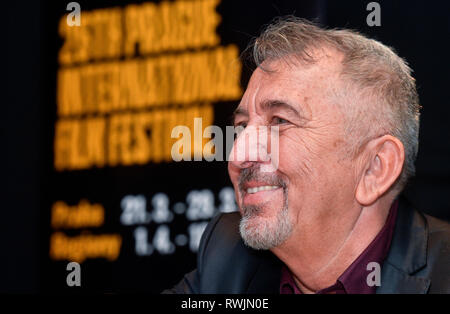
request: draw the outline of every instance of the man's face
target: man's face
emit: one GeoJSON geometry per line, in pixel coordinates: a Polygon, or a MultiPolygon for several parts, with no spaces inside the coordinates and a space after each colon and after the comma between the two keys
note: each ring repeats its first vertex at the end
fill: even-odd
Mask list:
{"type": "MultiPolygon", "coordinates": [[[[305,239],[312,234],[316,237],[333,237],[336,224],[346,223],[346,213],[340,209],[349,206],[354,198],[355,176],[344,138],[344,116],[337,102],[338,98],[334,91],[341,89],[341,81],[338,77],[340,70],[340,57],[329,52],[329,56],[321,56],[315,65],[289,64],[282,61],[273,61],[262,65],[272,70],[267,72],[258,68],[253,74],[246,91],[235,113],[234,125],[244,125],[245,129],[234,142],[233,152],[243,148],[244,134],[254,127],[267,126],[277,126],[279,130],[278,144],[279,154],[271,159],[278,158],[276,167],[270,167],[270,161],[258,160],[253,162],[248,159],[237,161],[230,161],[228,165],[229,174],[234,187],[239,208],[243,218],[241,222],[241,234],[247,244],[255,248],[266,249],[276,247],[295,234],[295,239],[305,239]]],[[[250,150],[270,149],[270,145],[246,147],[250,150]]],[[[258,152],[260,157],[271,152],[258,152]]]]}

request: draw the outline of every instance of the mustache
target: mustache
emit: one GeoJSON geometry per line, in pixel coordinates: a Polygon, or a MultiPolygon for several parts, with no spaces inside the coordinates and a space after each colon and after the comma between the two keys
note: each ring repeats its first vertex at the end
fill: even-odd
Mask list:
{"type": "Polygon", "coordinates": [[[276,185],[281,187],[286,188],[287,184],[281,177],[274,173],[261,172],[258,165],[252,167],[246,168],[241,171],[238,178],[238,184],[240,191],[244,191],[246,183],[252,181],[261,181],[266,183],[270,185],[276,185]]]}

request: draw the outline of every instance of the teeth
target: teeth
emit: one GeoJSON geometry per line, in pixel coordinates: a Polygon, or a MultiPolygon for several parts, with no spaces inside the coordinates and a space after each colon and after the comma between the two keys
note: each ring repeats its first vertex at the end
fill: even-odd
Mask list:
{"type": "Polygon", "coordinates": [[[264,191],[273,190],[279,188],[279,186],[258,186],[260,187],[249,188],[247,189],[247,193],[250,194],[256,193],[260,191],[264,191]]]}

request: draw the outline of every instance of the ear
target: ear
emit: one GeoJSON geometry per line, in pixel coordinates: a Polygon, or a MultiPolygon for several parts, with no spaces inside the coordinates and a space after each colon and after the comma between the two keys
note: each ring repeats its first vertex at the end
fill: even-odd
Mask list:
{"type": "Polygon", "coordinates": [[[363,172],[357,186],[355,198],[362,206],[367,206],[372,204],[390,188],[401,174],[405,158],[404,153],[404,146],[400,140],[390,135],[384,135],[384,136],[371,140],[366,146],[362,153],[367,157],[363,165],[363,172]]]}

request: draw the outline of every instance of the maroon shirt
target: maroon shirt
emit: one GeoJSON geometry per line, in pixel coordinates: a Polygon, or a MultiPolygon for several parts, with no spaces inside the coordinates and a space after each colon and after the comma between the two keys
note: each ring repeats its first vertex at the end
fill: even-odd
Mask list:
{"type": "MultiPolygon", "coordinates": [[[[382,229],[375,238],[369,245],[349,267],[343,273],[332,286],[323,289],[317,292],[317,294],[374,294],[377,286],[367,286],[367,277],[372,270],[367,270],[367,265],[371,262],[376,262],[381,265],[386,257],[390,247],[396,219],[398,206],[398,199],[392,205],[385,224],[382,229]]],[[[281,271],[280,290],[280,294],[303,294],[296,285],[292,275],[287,267],[283,266],[281,271]]]]}

